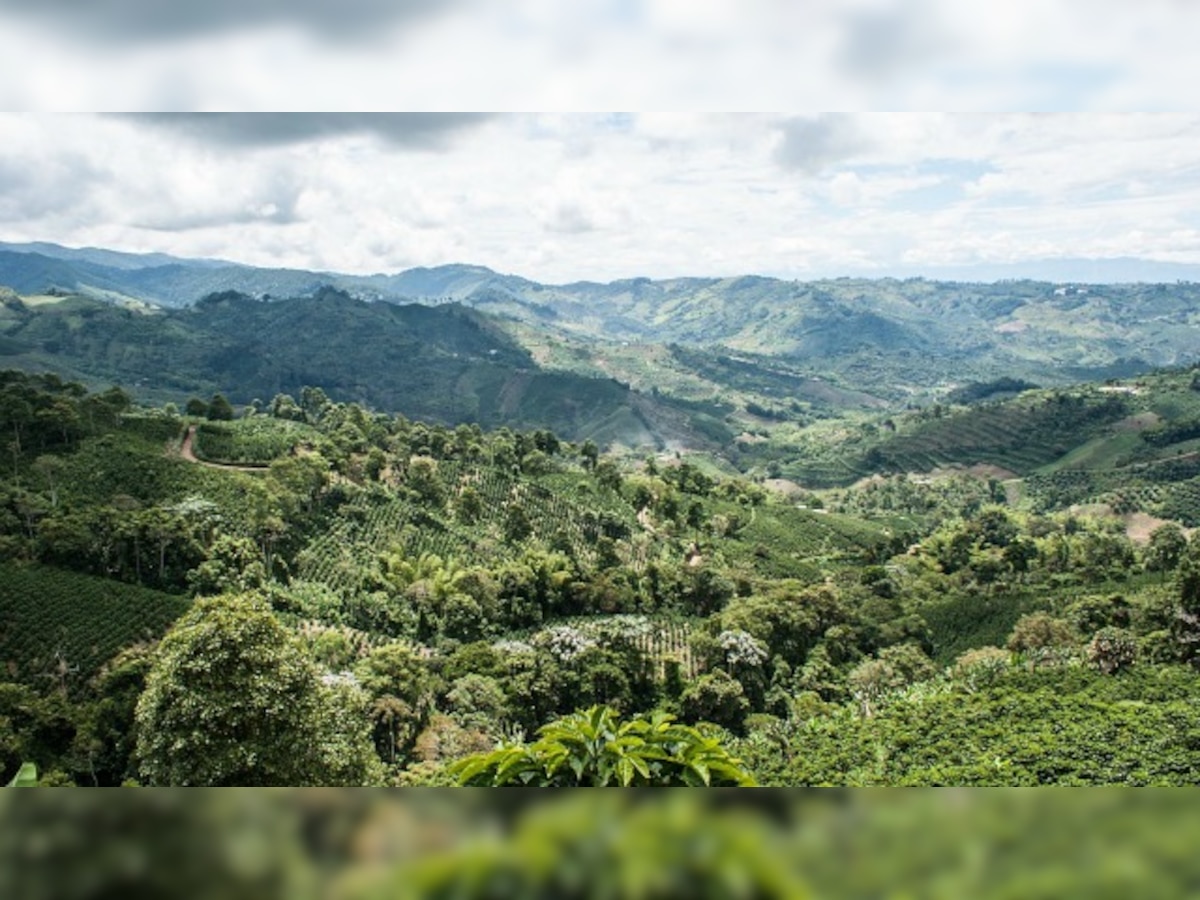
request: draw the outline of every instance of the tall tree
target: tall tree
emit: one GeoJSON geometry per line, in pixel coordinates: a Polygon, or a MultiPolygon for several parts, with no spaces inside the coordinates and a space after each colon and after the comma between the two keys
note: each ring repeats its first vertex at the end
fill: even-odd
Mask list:
{"type": "Polygon", "coordinates": [[[326,684],[295,638],[277,620],[266,603],[253,595],[234,595],[199,601],[164,637],[137,707],[138,749],[141,775],[153,785],[363,785],[377,779],[378,764],[367,735],[366,694],[340,685],[326,684]]]}

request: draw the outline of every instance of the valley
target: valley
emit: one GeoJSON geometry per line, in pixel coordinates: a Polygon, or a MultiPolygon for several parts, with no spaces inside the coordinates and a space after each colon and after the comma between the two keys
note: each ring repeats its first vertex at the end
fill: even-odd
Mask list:
{"type": "Polygon", "coordinates": [[[1200,627],[1200,350],[1192,284],[1071,285],[838,279],[810,284],[752,277],[543,285],[471,266],[370,277],[304,273],[40,246],[0,252],[0,465],[0,778],[7,782],[27,761],[51,784],[569,784],[601,774],[545,762],[589,728],[619,730],[638,748],[602,775],[619,783],[862,785],[1196,784],[1200,627]],[[269,730],[256,733],[248,717],[261,708],[280,710],[269,730]],[[645,735],[671,715],[672,751],[645,735]]]}

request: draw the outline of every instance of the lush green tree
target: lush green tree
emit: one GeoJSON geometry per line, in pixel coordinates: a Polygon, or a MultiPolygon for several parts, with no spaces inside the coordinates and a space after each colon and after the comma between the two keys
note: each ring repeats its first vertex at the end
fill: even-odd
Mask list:
{"type": "Polygon", "coordinates": [[[1007,648],[1014,652],[1028,654],[1031,660],[1037,662],[1051,661],[1069,650],[1075,644],[1075,637],[1068,623],[1045,612],[1035,612],[1022,617],[1014,626],[1007,643],[1007,648]]]}
{"type": "Polygon", "coordinates": [[[478,490],[470,485],[461,490],[455,503],[455,511],[458,518],[463,524],[472,525],[479,521],[484,513],[484,505],[482,497],[478,490]]]}
{"type": "Polygon", "coordinates": [[[1164,573],[1175,570],[1187,549],[1188,543],[1183,531],[1177,524],[1168,522],[1158,527],[1152,532],[1144,553],[1145,563],[1148,569],[1164,573]]]}
{"type": "Polygon", "coordinates": [[[1172,629],[1182,661],[1200,668],[1200,547],[1194,542],[1189,546],[1180,563],[1177,578],[1177,607],[1172,629]]]}
{"type": "Polygon", "coordinates": [[[508,744],[490,753],[468,757],[451,767],[463,785],[480,786],[562,787],[571,786],[750,786],[755,780],[716,738],[708,737],[694,728],[678,724],[668,715],[657,713],[649,719],[635,718],[623,722],[609,707],[596,706],[552,722],[539,730],[539,739],[531,744],[508,744]]]}
{"type": "Polygon", "coordinates": [[[215,393],[207,406],[206,415],[209,420],[218,421],[231,421],[234,417],[234,410],[228,399],[222,393],[215,393]]]}
{"type": "Polygon", "coordinates": [[[740,682],[723,669],[717,669],[696,679],[685,688],[680,699],[681,710],[685,719],[692,722],[709,722],[739,733],[744,727],[746,718],[751,711],[751,705],[740,682]]]}
{"type": "Polygon", "coordinates": [[[620,490],[623,480],[620,471],[612,460],[603,459],[591,467],[598,484],[612,490],[620,490]]]}
{"type": "Polygon", "coordinates": [[[508,719],[508,701],[499,682],[494,678],[474,673],[470,673],[456,678],[446,696],[446,703],[452,716],[465,727],[483,731],[496,732],[508,719]]]}
{"type": "Polygon", "coordinates": [[[231,595],[198,602],[163,638],[137,707],[138,751],[141,775],[153,785],[360,785],[376,781],[378,764],[366,735],[367,720],[353,685],[326,684],[297,641],[274,616],[265,601],[253,595],[231,595]]]}
{"type": "Polygon", "coordinates": [[[504,520],[504,529],[505,539],[511,543],[519,543],[533,534],[533,525],[521,501],[515,500],[509,502],[505,509],[504,520]]]}
{"type": "Polygon", "coordinates": [[[421,501],[431,506],[439,506],[445,501],[445,488],[438,471],[438,461],[432,457],[427,455],[415,455],[409,460],[405,475],[405,483],[421,501]]]}
{"type": "Polygon", "coordinates": [[[433,711],[435,694],[439,693],[439,683],[425,662],[413,648],[403,642],[394,642],[374,649],[356,665],[355,674],[370,697],[374,741],[380,756],[389,762],[396,762],[398,755],[405,754],[433,711]]]}
{"type": "Polygon", "coordinates": [[[1087,647],[1088,660],[1103,674],[1112,674],[1126,670],[1132,667],[1136,659],[1137,641],[1134,634],[1125,629],[1106,627],[1096,632],[1087,647]]]}

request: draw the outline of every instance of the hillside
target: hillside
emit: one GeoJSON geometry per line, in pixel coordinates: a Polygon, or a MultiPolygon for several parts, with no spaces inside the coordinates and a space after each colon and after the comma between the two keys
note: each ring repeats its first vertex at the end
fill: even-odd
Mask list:
{"type": "Polygon", "coordinates": [[[969,381],[986,381],[1005,376],[1052,384],[1126,376],[1157,367],[1192,363],[1200,356],[1197,304],[1200,286],[1192,282],[1087,284],[1020,280],[981,282],[844,278],[803,283],[762,277],[647,279],[547,285],[477,266],[454,265],[367,276],[255,267],[209,261],[30,245],[0,245],[0,281],[23,294],[76,293],[108,300],[127,298],[171,308],[188,306],[211,294],[232,291],[272,298],[310,296],[328,285],[363,300],[436,304],[455,302],[518,322],[561,339],[720,348],[740,354],[782,357],[809,376],[896,402],[942,394],[969,381]]]}
{"type": "MultiPolygon", "coordinates": [[[[369,304],[328,288],[312,296],[268,303],[235,293],[212,295],[184,310],[124,308],[79,296],[37,298],[27,303],[10,294],[0,309],[0,352],[6,363],[36,371],[47,367],[97,383],[119,383],[142,395],[183,402],[191,395],[207,397],[220,390],[236,403],[268,402],[278,393],[298,394],[305,385],[318,385],[337,399],[360,401],[382,410],[433,421],[550,428],[570,438],[593,438],[605,444],[653,445],[673,441],[702,446],[715,443],[693,423],[705,410],[634,392],[612,379],[544,370],[489,317],[461,306],[369,304]]],[[[705,430],[717,429],[717,442],[729,435],[715,420],[705,430]]]]}
{"type": "MultiPolygon", "coordinates": [[[[885,429],[875,413],[805,426],[847,468],[877,460],[958,463],[958,473],[913,477],[884,470],[841,490],[776,492],[752,479],[719,475],[702,455],[665,453],[637,462],[560,440],[550,431],[489,430],[386,416],[308,387],[230,420],[228,403],[192,404],[191,414],[136,405],[118,388],[96,394],[59,376],[0,372],[0,422],[12,459],[0,482],[0,570],[6,581],[0,715],[13,726],[0,748],[0,778],[30,759],[53,780],[82,784],[235,782],[447,784],[453,762],[597,703],[634,717],[666,712],[719,733],[764,783],[1194,783],[1184,746],[1196,722],[1187,698],[1197,657],[1195,548],[1172,523],[1134,540],[1114,507],[1076,508],[1037,487],[1039,477],[1157,472],[1166,491],[1190,484],[1186,447],[1200,439],[1194,372],[1166,372],[1128,384],[1027,391],[1009,400],[907,414],[885,429]],[[299,733],[270,746],[246,722],[277,688],[261,667],[288,678],[286,709],[325,710],[301,730],[337,752],[313,772],[286,767],[299,733]],[[1006,448],[1022,480],[976,477],[960,467],[1006,448]],[[1046,721],[1060,721],[1070,738],[1048,751],[1046,721]],[[1153,741],[1129,736],[1142,720],[1165,724],[1153,741]],[[1000,433],[1025,423],[1024,450],[1000,433]],[[169,688],[187,702],[158,701],[169,688]],[[221,728],[196,729],[193,714],[221,728]]],[[[246,331],[271,304],[226,295],[177,314],[204,322],[214,305],[246,331]]],[[[76,333],[98,314],[172,323],[176,314],[123,311],[75,298],[44,304],[74,311],[76,333]]],[[[411,327],[479,314],[450,305],[420,310],[411,327]]],[[[467,329],[456,346],[502,349],[467,329]]],[[[404,307],[359,304],[360,310],[403,316],[404,307]]]]}

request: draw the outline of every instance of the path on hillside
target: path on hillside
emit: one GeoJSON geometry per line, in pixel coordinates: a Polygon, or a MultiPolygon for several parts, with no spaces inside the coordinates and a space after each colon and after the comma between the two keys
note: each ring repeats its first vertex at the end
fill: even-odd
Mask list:
{"type": "Polygon", "coordinates": [[[213,462],[196,458],[193,446],[197,425],[190,425],[180,446],[179,455],[186,461],[208,467],[230,471],[253,472],[261,472],[270,467],[264,465],[252,466],[213,462]]]}

